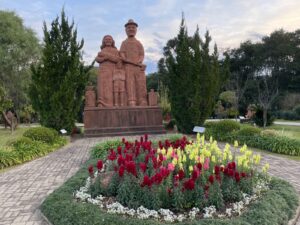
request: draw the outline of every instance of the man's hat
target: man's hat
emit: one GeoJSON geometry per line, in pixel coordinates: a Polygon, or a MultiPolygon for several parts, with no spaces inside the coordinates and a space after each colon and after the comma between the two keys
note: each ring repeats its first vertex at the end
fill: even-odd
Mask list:
{"type": "Polygon", "coordinates": [[[136,25],[134,26],[138,27],[138,25],[136,22],[135,23],[133,19],[129,19],[127,23],[125,24],[125,28],[126,27],[131,24],[136,25]]]}

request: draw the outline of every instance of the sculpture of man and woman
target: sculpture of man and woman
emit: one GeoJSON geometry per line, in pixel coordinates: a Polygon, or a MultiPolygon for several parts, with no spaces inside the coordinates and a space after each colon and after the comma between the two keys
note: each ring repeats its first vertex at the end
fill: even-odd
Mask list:
{"type": "Polygon", "coordinates": [[[146,83],[145,70],[146,66],[143,64],[144,54],[144,49],[142,45],[135,37],[138,25],[133,20],[129,20],[125,25],[125,27],[127,38],[121,45],[120,51],[117,50],[112,36],[108,35],[104,36],[101,47],[101,51],[97,54],[96,61],[100,64],[100,68],[97,83],[97,92],[98,98],[97,102],[99,107],[126,106],[147,106],[147,98],[146,83]]]}

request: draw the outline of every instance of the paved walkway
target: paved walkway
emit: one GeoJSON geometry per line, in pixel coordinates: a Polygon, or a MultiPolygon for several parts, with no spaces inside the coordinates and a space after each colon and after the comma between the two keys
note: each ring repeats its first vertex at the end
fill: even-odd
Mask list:
{"type": "MultiPolygon", "coordinates": [[[[105,139],[103,138],[91,138],[87,139],[82,139],[70,144],[63,148],[46,156],[11,169],[0,174],[0,225],[8,225],[12,224],[17,225],[47,225],[40,213],[39,206],[46,197],[48,195],[60,186],[78,170],[81,166],[89,157],[89,149],[97,143],[105,139]]],[[[268,162],[270,165],[270,173],[287,180],[292,183],[300,194],[300,162],[273,155],[263,154],[263,163],[268,162]]],[[[297,225],[300,225],[299,219],[297,225]]]]}

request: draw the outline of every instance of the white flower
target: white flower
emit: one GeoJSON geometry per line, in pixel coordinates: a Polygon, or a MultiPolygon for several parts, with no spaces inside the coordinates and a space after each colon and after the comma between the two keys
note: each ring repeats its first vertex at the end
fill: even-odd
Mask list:
{"type": "Polygon", "coordinates": [[[225,210],[227,216],[230,217],[231,217],[232,213],[232,208],[226,208],[226,212],[225,210]]]}
{"type": "Polygon", "coordinates": [[[190,209],[189,216],[192,220],[193,219],[195,218],[197,213],[199,213],[200,209],[199,211],[199,208],[194,207],[194,209],[193,207],[191,211],[190,209]]]}

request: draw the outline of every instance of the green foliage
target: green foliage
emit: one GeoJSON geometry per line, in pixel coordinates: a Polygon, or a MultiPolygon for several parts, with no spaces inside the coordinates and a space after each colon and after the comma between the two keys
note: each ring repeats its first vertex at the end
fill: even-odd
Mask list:
{"type": "MultiPolygon", "coordinates": [[[[151,220],[140,220],[135,218],[129,217],[124,218],[124,216],[105,213],[104,211],[100,210],[98,206],[86,203],[78,202],[74,201],[73,195],[74,191],[79,189],[84,183],[87,176],[87,169],[88,165],[97,163],[96,160],[89,160],[78,172],[58,189],[49,195],[42,204],[41,209],[44,214],[52,224],[59,225],[71,224],[76,225],[90,224],[101,225],[136,225],[140,224],[151,225],[167,225],[167,223],[151,220]]],[[[271,219],[272,225],[287,224],[288,219],[291,219],[295,212],[298,205],[298,200],[297,193],[291,185],[284,181],[272,178],[271,183],[271,189],[266,192],[259,200],[251,204],[249,209],[243,213],[240,217],[235,217],[231,219],[206,219],[187,222],[183,224],[196,225],[240,225],[263,224],[271,224],[267,221],[271,219]]],[[[173,223],[178,225],[184,223],[173,223]]]]}
{"type": "Polygon", "coordinates": [[[39,113],[42,125],[59,130],[63,128],[70,132],[75,125],[75,121],[82,101],[85,87],[88,81],[88,73],[91,67],[85,67],[82,61],[82,54],[83,40],[77,44],[77,32],[73,21],[70,25],[63,10],[61,13],[61,18],[57,17],[51,24],[51,30],[47,29],[46,23],[44,23],[44,44],[42,60],[37,65],[32,67],[32,84],[30,88],[30,95],[34,109],[39,113]]]}
{"type": "Polygon", "coordinates": [[[6,90],[0,85],[0,113],[3,112],[9,108],[12,107],[13,103],[12,105],[12,102],[7,96],[6,90]]]}
{"type": "Polygon", "coordinates": [[[159,83],[159,78],[158,73],[154,72],[156,73],[151,73],[146,76],[146,80],[147,90],[149,93],[151,89],[154,89],[154,91],[158,91],[159,89],[160,84],[159,83]]]}
{"type": "Polygon", "coordinates": [[[29,161],[38,157],[43,156],[57,149],[66,144],[66,139],[58,136],[57,132],[52,129],[40,127],[35,128],[31,128],[24,132],[23,136],[19,138],[11,143],[11,149],[7,150],[3,149],[0,149],[0,169],[11,166],[19,164],[24,162],[29,161]]]}
{"type": "Polygon", "coordinates": [[[237,135],[242,136],[247,136],[258,135],[262,132],[261,131],[259,128],[251,126],[246,126],[248,127],[242,127],[237,133],[237,135]]]}
{"type": "Polygon", "coordinates": [[[211,136],[215,138],[216,140],[225,141],[227,140],[228,136],[232,136],[232,134],[234,131],[238,131],[240,129],[240,125],[238,122],[230,120],[221,120],[223,121],[215,122],[206,122],[205,125],[206,129],[205,131],[205,135],[208,139],[211,136]]]}
{"type": "Polygon", "coordinates": [[[119,140],[111,140],[98,144],[94,147],[93,148],[91,153],[91,157],[95,159],[104,158],[105,158],[109,149],[115,149],[119,146],[122,146],[122,142],[118,139],[119,140]]]}
{"type": "MultiPolygon", "coordinates": [[[[224,207],[224,203],[222,191],[218,182],[214,182],[214,184],[210,186],[208,196],[208,204],[209,206],[213,205],[218,209],[222,209],[224,207]]],[[[230,200],[232,200],[231,198],[230,200]]],[[[228,202],[230,202],[229,200],[228,202]]]]}
{"type": "MultiPolygon", "coordinates": [[[[28,104],[27,90],[30,80],[29,68],[31,63],[35,63],[40,57],[40,47],[38,39],[32,29],[25,27],[22,18],[21,18],[13,12],[0,10],[0,83],[7,89],[7,99],[11,99],[16,109],[21,109],[23,105],[28,104]]],[[[1,100],[1,93],[0,95],[0,102],[1,100]]],[[[1,102],[0,107],[1,109],[1,102]]]]}
{"type": "Polygon", "coordinates": [[[236,184],[236,181],[233,179],[229,177],[225,177],[221,186],[222,193],[224,201],[229,202],[237,202],[241,200],[243,196],[242,197],[242,193],[240,189],[236,184]]]}
{"type": "Polygon", "coordinates": [[[169,91],[167,87],[161,83],[160,85],[159,94],[159,104],[162,109],[163,117],[164,118],[169,114],[170,116],[171,110],[171,105],[169,99],[169,91]]]}
{"type": "Polygon", "coordinates": [[[53,129],[44,127],[34,127],[36,128],[31,128],[24,132],[23,136],[26,137],[27,137],[34,141],[39,141],[50,144],[54,143],[58,138],[59,136],[57,131],[53,129]]]}
{"type": "Polygon", "coordinates": [[[216,45],[213,54],[210,54],[209,49],[211,38],[208,32],[206,32],[204,41],[201,40],[199,33],[199,29],[197,29],[193,37],[188,36],[187,29],[184,19],[182,19],[178,36],[168,41],[167,45],[164,49],[164,53],[165,59],[160,61],[159,67],[160,71],[164,71],[164,84],[168,86],[170,93],[170,99],[172,111],[172,114],[176,120],[179,131],[185,133],[191,133],[194,126],[203,124],[205,120],[211,113],[215,104],[215,99],[219,92],[221,75],[221,71],[222,69],[218,60],[218,54],[216,45]]]}
{"type": "MultiPolygon", "coordinates": [[[[254,119],[255,124],[261,127],[265,126],[264,125],[263,114],[263,110],[260,108],[258,108],[255,114],[254,119]]],[[[270,113],[271,112],[267,112],[267,121],[266,126],[268,126],[272,125],[275,119],[270,113]]]]}
{"type": "Polygon", "coordinates": [[[279,119],[292,120],[298,120],[300,119],[300,115],[299,115],[294,111],[290,110],[288,111],[278,111],[274,113],[275,117],[279,119]]]}
{"type": "Polygon", "coordinates": [[[20,163],[20,160],[19,160],[17,155],[16,152],[10,150],[4,149],[0,149],[0,169],[1,169],[15,165],[20,163]]]}

